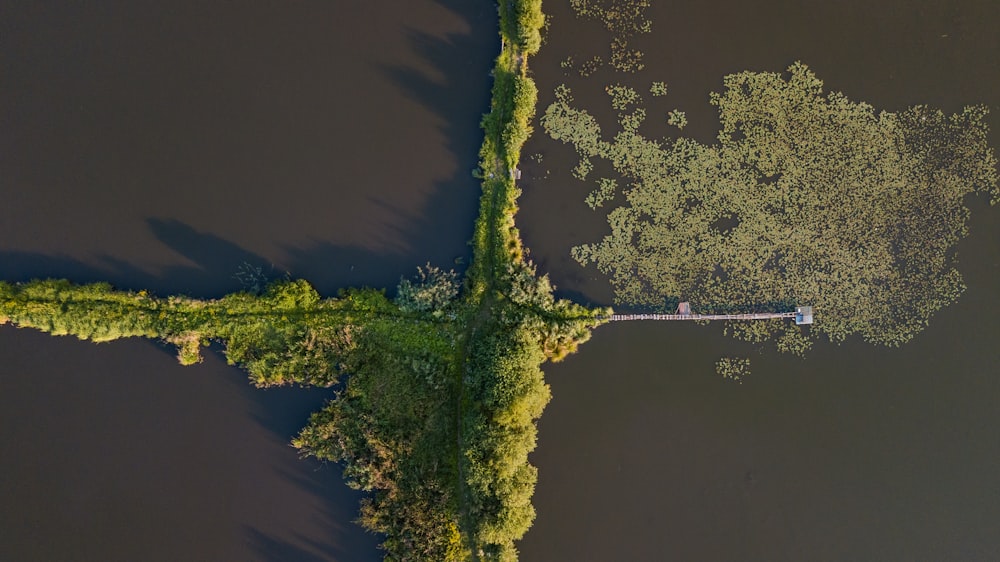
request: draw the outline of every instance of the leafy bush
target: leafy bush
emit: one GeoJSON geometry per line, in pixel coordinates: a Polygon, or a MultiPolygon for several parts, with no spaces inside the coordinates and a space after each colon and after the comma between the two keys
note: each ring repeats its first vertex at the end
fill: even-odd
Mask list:
{"type": "Polygon", "coordinates": [[[516,30],[515,35],[517,43],[522,51],[528,55],[536,54],[540,49],[542,41],[541,31],[545,23],[545,18],[541,10],[541,0],[515,0],[514,9],[516,16],[516,30]]]}
{"type": "Polygon", "coordinates": [[[418,267],[418,273],[416,283],[404,278],[398,285],[395,301],[399,308],[405,312],[431,313],[438,317],[442,317],[459,293],[459,285],[456,272],[452,270],[444,271],[427,263],[426,267],[418,267]]]}

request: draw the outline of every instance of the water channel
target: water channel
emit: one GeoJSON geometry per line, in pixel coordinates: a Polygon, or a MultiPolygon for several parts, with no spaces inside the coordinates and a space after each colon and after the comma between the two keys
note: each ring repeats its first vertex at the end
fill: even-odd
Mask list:
{"type": "MultiPolygon", "coordinates": [[[[232,276],[244,261],[307,278],[327,295],[349,285],[389,286],[427,260],[446,266],[466,254],[479,189],[469,175],[481,137],[476,124],[488,101],[490,63],[497,50],[493,4],[452,0],[416,0],[392,6],[364,2],[233,6],[220,2],[62,4],[6,3],[0,7],[0,179],[0,279],[54,276],[205,297],[239,288],[232,276]]],[[[545,367],[554,398],[539,425],[537,522],[521,544],[522,560],[989,560],[1000,550],[1000,443],[997,439],[1000,353],[1000,213],[977,200],[959,259],[969,290],[910,345],[891,351],[855,342],[819,346],[804,360],[757,352],[721,335],[721,328],[669,323],[608,325],[567,362],[545,367]],[[713,360],[730,352],[752,354],[754,374],[741,386],[715,375],[713,360]]],[[[169,351],[140,340],[97,345],[7,328],[0,329],[0,560],[379,560],[375,539],[352,523],[359,497],[342,484],[337,467],[297,459],[287,440],[329,394],[302,389],[254,390],[215,354],[197,367],[180,368],[169,351]]],[[[557,83],[571,83],[577,98],[605,124],[613,118],[602,87],[613,82],[665,80],[671,88],[662,109],[682,108],[691,123],[684,132],[710,142],[717,122],[706,97],[729,71],[779,69],[799,58],[834,89],[889,110],[924,102],[953,112],[968,102],[990,104],[993,132],[1000,131],[1000,9],[990,0],[886,2],[656,3],[650,13],[656,32],[637,38],[648,67],[636,77],[602,70],[588,79],[564,75],[560,60],[600,53],[606,33],[594,23],[577,21],[562,0],[545,1],[553,18],[548,41],[532,64],[545,105],[557,83]]],[[[612,298],[606,280],[569,259],[569,247],[604,235],[605,220],[582,203],[591,186],[571,178],[572,151],[537,134],[524,152],[544,154],[540,165],[526,159],[519,225],[534,259],[568,297],[606,305],[612,298]]]]}

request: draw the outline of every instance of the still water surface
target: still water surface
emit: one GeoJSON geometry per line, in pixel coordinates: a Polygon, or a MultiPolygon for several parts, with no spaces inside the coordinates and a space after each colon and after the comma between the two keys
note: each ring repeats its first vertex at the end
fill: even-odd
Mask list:
{"type": "MultiPolygon", "coordinates": [[[[959,248],[960,266],[969,288],[957,304],[940,313],[925,332],[901,349],[887,350],[852,341],[840,346],[820,345],[804,360],[762,353],[721,336],[721,326],[701,327],[686,322],[603,326],[575,357],[545,369],[554,397],[540,423],[539,446],[532,458],[540,469],[536,523],[521,545],[523,561],[572,560],[794,561],[805,560],[995,560],[1000,549],[1000,406],[1000,298],[1000,212],[981,201],[972,201],[971,235],[959,248]],[[735,385],[714,374],[714,360],[726,354],[749,354],[754,372],[744,385],[735,385]]],[[[646,70],[636,75],[613,74],[607,67],[588,79],[566,73],[558,63],[571,55],[578,61],[606,54],[607,36],[597,23],[576,21],[565,2],[546,2],[552,21],[547,43],[532,65],[539,80],[542,110],[560,82],[571,86],[578,105],[592,110],[608,135],[615,120],[603,87],[621,81],[644,93],[655,79],[669,83],[666,98],[646,97],[650,116],[644,131],[650,135],[670,134],[664,115],[675,107],[688,113],[686,133],[710,143],[719,124],[707,92],[720,89],[724,74],[747,69],[780,71],[796,59],[807,63],[830,88],[889,111],[924,102],[952,112],[971,102],[990,105],[994,147],[1000,144],[1000,5],[991,0],[847,2],[655,2],[650,12],[655,31],[636,40],[646,57],[646,70]]],[[[530,140],[524,154],[542,153],[542,164],[525,163],[519,227],[534,258],[568,296],[604,305],[613,299],[606,279],[570,260],[569,247],[601,238],[607,230],[605,219],[582,202],[593,186],[571,178],[576,155],[540,133],[530,140]]],[[[608,172],[597,165],[592,178],[608,172]]]]}
{"type": "MultiPolygon", "coordinates": [[[[108,280],[120,287],[212,297],[240,288],[233,275],[244,261],[311,280],[325,295],[353,285],[391,286],[428,260],[447,267],[467,252],[480,188],[470,175],[480,143],[479,119],[488,106],[491,62],[497,51],[495,7],[487,2],[424,0],[391,3],[351,2],[233,3],[104,1],[95,3],[0,2],[0,278],[12,281],[56,275],[79,281],[108,280]]],[[[338,467],[300,460],[287,442],[330,392],[296,389],[253,391],[242,374],[215,355],[196,367],[180,368],[170,351],[142,340],[96,345],[4,327],[0,333],[0,560],[341,560],[379,560],[375,539],[353,523],[359,497],[342,483],[338,467]]]]}
{"type": "MultiPolygon", "coordinates": [[[[428,259],[445,266],[466,252],[478,189],[469,178],[479,140],[477,122],[487,103],[489,61],[496,51],[494,9],[490,3],[419,0],[385,9],[380,3],[304,3],[233,8],[223,3],[104,2],[97,5],[0,4],[0,196],[0,278],[67,276],[79,281],[107,279],[122,287],[214,297],[236,287],[232,275],[244,260],[306,277],[328,294],[348,284],[387,286],[428,259]]],[[[960,256],[970,290],[915,341],[901,350],[881,350],[857,342],[819,347],[805,360],[753,354],[754,374],[746,385],[729,385],[711,366],[721,353],[754,352],[721,336],[719,327],[632,324],[603,327],[578,355],[546,369],[555,397],[540,424],[538,519],[521,546],[523,560],[989,560],[1000,550],[1000,441],[996,440],[1000,320],[1000,219],[979,202],[960,256]]],[[[341,484],[337,468],[299,460],[285,443],[327,394],[294,389],[256,391],[215,355],[198,367],[180,368],[165,349],[140,341],[97,345],[0,328],[0,560],[376,560],[375,540],[350,523],[358,497],[341,484]]],[[[588,81],[563,75],[559,60],[599,53],[600,27],[575,21],[562,1],[548,0],[552,34],[533,66],[546,104],[555,85],[568,81],[585,107],[607,107],[602,86],[616,81],[668,81],[671,91],[662,108],[687,110],[690,134],[708,142],[717,123],[706,97],[726,73],[746,69],[780,69],[801,58],[832,88],[890,110],[925,101],[951,111],[974,101],[991,105],[993,131],[1000,131],[1000,13],[991,1],[882,2],[656,3],[652,15],[657,32],[639,39],[649,68],[636,77],[599,73],[588,81]]],[[[607,282],[569,260],[569,247],[604,234],[604,220],[581,203],[589,187],[568,176],[574,159],[566,148],[537,135],[525,151],[545,154],[541,166],[526,164],[520,225],[533,256],[567,295],[597,303],[611,302],[607,282]]]]}

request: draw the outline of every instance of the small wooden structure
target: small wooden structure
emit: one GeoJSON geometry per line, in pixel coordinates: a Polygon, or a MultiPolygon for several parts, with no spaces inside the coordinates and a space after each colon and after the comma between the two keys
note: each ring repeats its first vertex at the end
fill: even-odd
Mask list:
{"type": "Polygon", "coordinates": [[[795,323],[798,325],[809,325],[813,323],[812,306],[797,306],[795,314],[795,323]]]}
{"type": "Polygon", "coordinates": [[[691,315],[691,310],[689,302],[684,302],[680,302],[678,307],[677,314],[680,315],[691,315]]]}

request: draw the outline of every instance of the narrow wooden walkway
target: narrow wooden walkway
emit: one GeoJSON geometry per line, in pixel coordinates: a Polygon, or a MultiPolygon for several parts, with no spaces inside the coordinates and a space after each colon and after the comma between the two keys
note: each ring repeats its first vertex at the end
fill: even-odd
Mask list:
{"type": "Polygon", "coordinates": [[[783,313],[758,313],[736,314],[615,314],[606,318],[610,321],[661,320],[758,320],[781,319],[789,319],[796,318],[797,312],[787,312],[783,313]]]}

